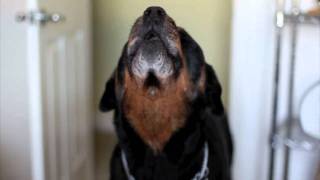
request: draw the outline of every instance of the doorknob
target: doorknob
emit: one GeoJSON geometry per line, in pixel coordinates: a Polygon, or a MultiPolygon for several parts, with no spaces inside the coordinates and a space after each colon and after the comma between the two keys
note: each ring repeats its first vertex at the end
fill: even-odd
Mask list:
{"type": "Polygon", "coordinates": [[[27,13],[17,13],[16,17],[16,21],[19,22],[27,22],[33,24],[37,24],[44,25],[51,22],[53,23],[57,23],[65,20],[65,18],[62,14],[58,13],[47,13],[46,11],[42,10],[38,10],[36,11],[31,11],[27,13]]]}

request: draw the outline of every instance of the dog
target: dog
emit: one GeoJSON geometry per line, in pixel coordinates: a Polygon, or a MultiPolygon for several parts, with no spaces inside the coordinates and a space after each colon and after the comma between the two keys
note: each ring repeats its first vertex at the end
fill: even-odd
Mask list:
{"type": "Polygon", "coordinates": [[[114,123],[118,141],[113,153],[111,161],[110,180],[186,180],[190,179],[197,180],[207,179],[212,180],[231,180],[230,172],[232,160],[232,139],[221,98],[222,89],[212,67],[206,63],[202,50],[195,40],[183,29],[177,26],[172,18],[168,16],[164,9],[160,7],[149,7],[144,12],[142,16],[137,19],[131,30],[128,40],[125,44],[116,69],[106,84],[105,90],[100,102],[100,110],[104,112],[114,110],[114,123]]]}

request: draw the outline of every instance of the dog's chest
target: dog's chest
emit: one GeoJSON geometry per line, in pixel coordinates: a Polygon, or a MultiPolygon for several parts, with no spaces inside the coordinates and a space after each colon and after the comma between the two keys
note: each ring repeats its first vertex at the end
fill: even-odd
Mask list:
{"type": "Polygon", "coordinates": [[[154,97],[151,98],[146,94],[149,93],[143,90],[133,83],[133,84],[128,83],[128,85],[125,91],[122,107],[125,115],[129,122],[133,127],[142,140],[152,148],[156,152],[161,151],[175,131],[184,126],[187,113],[187,105],[183,90],[176,87],[168,88],[160,92],[154,97]]]}
{"type": "Polygon", "coordinates": [[[166,143],[177,129],[183,127],[185,119],[186,109],[185,104],[183,99],[178,97],[171,97],[155,99],[150,99],[143,96],[136,92],[128,92],[125,97],[124,108],[125,114],[129,122],[142,139],[146,143],[155,151],[161,151],[166,143]]]}

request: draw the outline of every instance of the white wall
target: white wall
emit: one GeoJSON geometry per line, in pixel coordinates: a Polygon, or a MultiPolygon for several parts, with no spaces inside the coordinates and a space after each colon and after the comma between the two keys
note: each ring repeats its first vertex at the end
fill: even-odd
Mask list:
{"type": "MultiPolygon", "coordinates": [[[[232,57],[231,63],[230,98],[229,104],[231,125],[235,140],[235,151],[236,151],[233,171],[235,180],[263,180],[267,179],[268,158],[268,140],[270,128],[271,116],[272,88],[274,61],[274,48],[275,42],[273,22],[274,18],[273,14],[275,5],[275,1],[265,0],[237,0],[233,2],[234,11],[233,22],[232,57]]],[[[296,91],[295,96],[295,105],[303,90],[317,79],[320,79],[320,27],[302,26],[299,30],[298,46],[296,91]]],[[[316,164],[319,159],[318,153],[309,153],[298,151],[294,151],[292,156],[291,173],[290,180],[312,180],[315,172],[316,164]]],[[[283,49],[282,71],[281,78],[280,109],[279,118],[282,122],[286,115],[287,89],[287,84],[282,82],[287,82],[289,46],[288,31],[286,28],[283,49]]],[[[303,122],[306,129],[316,135],[320,137],[320,130],[319,113],[316,119],[311,115],[303,122]]],[[[312,112],[319,112],[320,108],[320,100],[308,105],[312,112]]],[[[279,160],[276,172],[277,179],[280,179],[282,173],[281,164],[279,160]]],[[[282,152],[278,151],[278,159],[283,159],[282,152]]]]}
{"type": "Polygon", "coordinates": [[[28,112],[28,97],[27,76],[26,31],[26,24],[19,24],[15,22],[15,13],[26,10],[26,1],[16,0],[0,0],[0,180],[27,180],[31,179],[30,138],[28,112]]]}

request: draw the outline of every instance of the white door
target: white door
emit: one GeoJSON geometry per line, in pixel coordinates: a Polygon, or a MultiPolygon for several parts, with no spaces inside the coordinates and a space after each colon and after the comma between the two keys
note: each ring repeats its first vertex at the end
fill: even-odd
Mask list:
{"type": "Polygon", "coordinates": [[[93,120],[91,95],[91,91],[93,87],[91,77],[92,70],[90,48],[90,0],[27,0],[31,14],[27,18],[33,18],[28,31],[28,55],[30,84],[31,110],[32,121],[31,125],[32,139],[32,144],[33,180],[89,180],[93,179],[92,174],[92,124],[93,120]]]}

